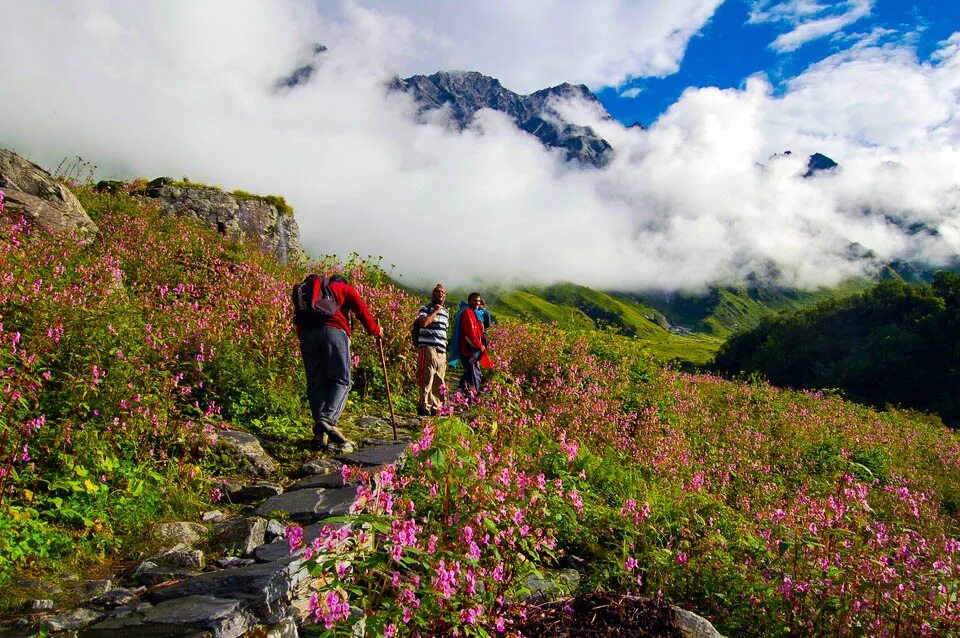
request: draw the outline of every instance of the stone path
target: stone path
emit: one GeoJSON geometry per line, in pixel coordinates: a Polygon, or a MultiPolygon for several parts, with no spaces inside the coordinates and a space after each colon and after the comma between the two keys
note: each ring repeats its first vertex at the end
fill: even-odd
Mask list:
{"type": "MultiPolygon", "coordinates": [[[[307,572],[300,550],[291,556],[280,519],[304,524],[304,541],[308,543],[319,535],[325,519],[347,513],[355,497],[356,485],[344,485],[340,469],[346,464],[375,468],[399,461],[409,443],[390,439],[368,439],[355,453],[329,458],[315,458],[299,466],[291,477],[279,476],[279,464],[265,452],[259,440],[250,434],[236,431],[221,433],[221,443],[234,451],[249,478],[243,481],[231,479],[220,483],[227,499],[234,503],[249,504],[245,515],[230,519],[218,511],[204,513],[204,523],[186,522],[159,524],[157,532],[171,547],[114,579],[84,583],[93,595],[77,609],[61,612],[52,611],[53,601],[33,601],[33,611],[48,611],[18,626],[0,627],[0,636],[23,637],[43,635],[83,638],[117,638],[133,636],[140,638],[192,637],[221,638],[298,638],[306,617],[314,580],[307,572]]],[[[354,427],[378,434],[392,431],[389,420],[363,416],[354,427]]],[[[418,419],[403,419],[397,424],[406,433],[420,430],[418,419]]]]}

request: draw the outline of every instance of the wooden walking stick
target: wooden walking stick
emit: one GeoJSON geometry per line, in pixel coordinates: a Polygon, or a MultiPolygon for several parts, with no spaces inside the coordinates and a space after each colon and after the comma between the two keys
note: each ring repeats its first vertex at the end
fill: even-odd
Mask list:
{"type": "Polygon", "coordinates": [[[380,354],[384,375],[385,384],[388,402],[391,414],[391,421],[394,441],[398,440],[397,436],[396,421],[390,390],[389,381],[382,340],[382,336],[378,336],[376,339],[379,347],[380,354]]]}

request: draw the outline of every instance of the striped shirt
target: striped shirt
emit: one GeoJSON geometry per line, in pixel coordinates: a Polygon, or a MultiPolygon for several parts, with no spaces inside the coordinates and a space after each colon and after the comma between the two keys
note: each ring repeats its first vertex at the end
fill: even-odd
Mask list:
{"type": "MultiPolygon", "coordinates": [[[[442,308],[429,325],[420,328],[418,339],[418,346],[425,346],[434,348],[441,352],[445,352],[447,344],[447,332],[449,317],[446,308],[442,308]]],[[[422,305],[419,310],[417,317],[422,318],[426,317],[433,312],[434,306],[422,305]]]]}

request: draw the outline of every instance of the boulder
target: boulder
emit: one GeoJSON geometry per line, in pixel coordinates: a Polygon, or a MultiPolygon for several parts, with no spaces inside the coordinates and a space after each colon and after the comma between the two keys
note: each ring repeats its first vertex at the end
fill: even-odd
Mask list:
{"type": "Polygon", "coordinates": [[[241,192],[227,193],[218,188],[186,182],[177,182],[169,178],[160,177],[150,182],[145,191],[146,195],[157,200],[162,210],[169,215],[193,217],[208,224],[230,238],[252,241],[277,257],[281,263],[299,263],[306,259],[299,237],[299,230],[292,211],[280,197],[259,196],[241,192]]]}
{"type": "Polygon", "coordinates": [[[85,243],[91,241],[99,231],[97,227],[73,193],[53,177],[46,170],[8,150],[0,149],[0,188],[4,193],[3,216],[15,219],[22,215],[26,219],[53,233],[66,233],[75,232],[79,240],[85,243]]]}
{"type": "Polygon", "coordinates": [[[264,543],[267,524],[267,519],[258,517],[248,517],[217,524],[214,529],[214,535],[210,542],[212,551],[229,552],[235,551],[245,555],[250,553],[260,545],[264,543]]]}
{"type": "Polygon", "coordinates": [[[170,522],[168,523],[161,523],[156,526],[156,531],[158,536],[161,540],[169,542],[175,545],[191,546],[207,535],[207,529],[204,525],[192,522],[170,522]]]}
{"type": "Polygon", "coordinates": [[[261,476],[268,476],[276,472],[276,463],[264,450],[258,438],[248,433],[232,430],[225,430],[218,433],[219,444],[226,447],[241,461],[243,469],[250,474],[261,476]]]}
{"type": "Polygon", "coordinates": [[[714,627],[710,622],[698,615],[674,605],[672,609],[674,613],[675,624],[685,638],[724,638],[714,627]]]}

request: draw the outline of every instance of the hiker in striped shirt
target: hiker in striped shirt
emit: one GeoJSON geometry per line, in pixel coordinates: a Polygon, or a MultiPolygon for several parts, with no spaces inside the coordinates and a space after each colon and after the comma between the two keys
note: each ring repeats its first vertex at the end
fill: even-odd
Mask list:
{"type": "Polygon", "coordinates": [[[442,284],[438,283],[433,290],[430,304],[421,306],[418,312],[419,330],[417,338],[417,379],[419,390],[419,399],[417,412],[419,416],[436,416],[442,403],[442,391],[447,365],[446,352],[449,315],[443,304],[446,297],[446,291],[442,284]]]}

